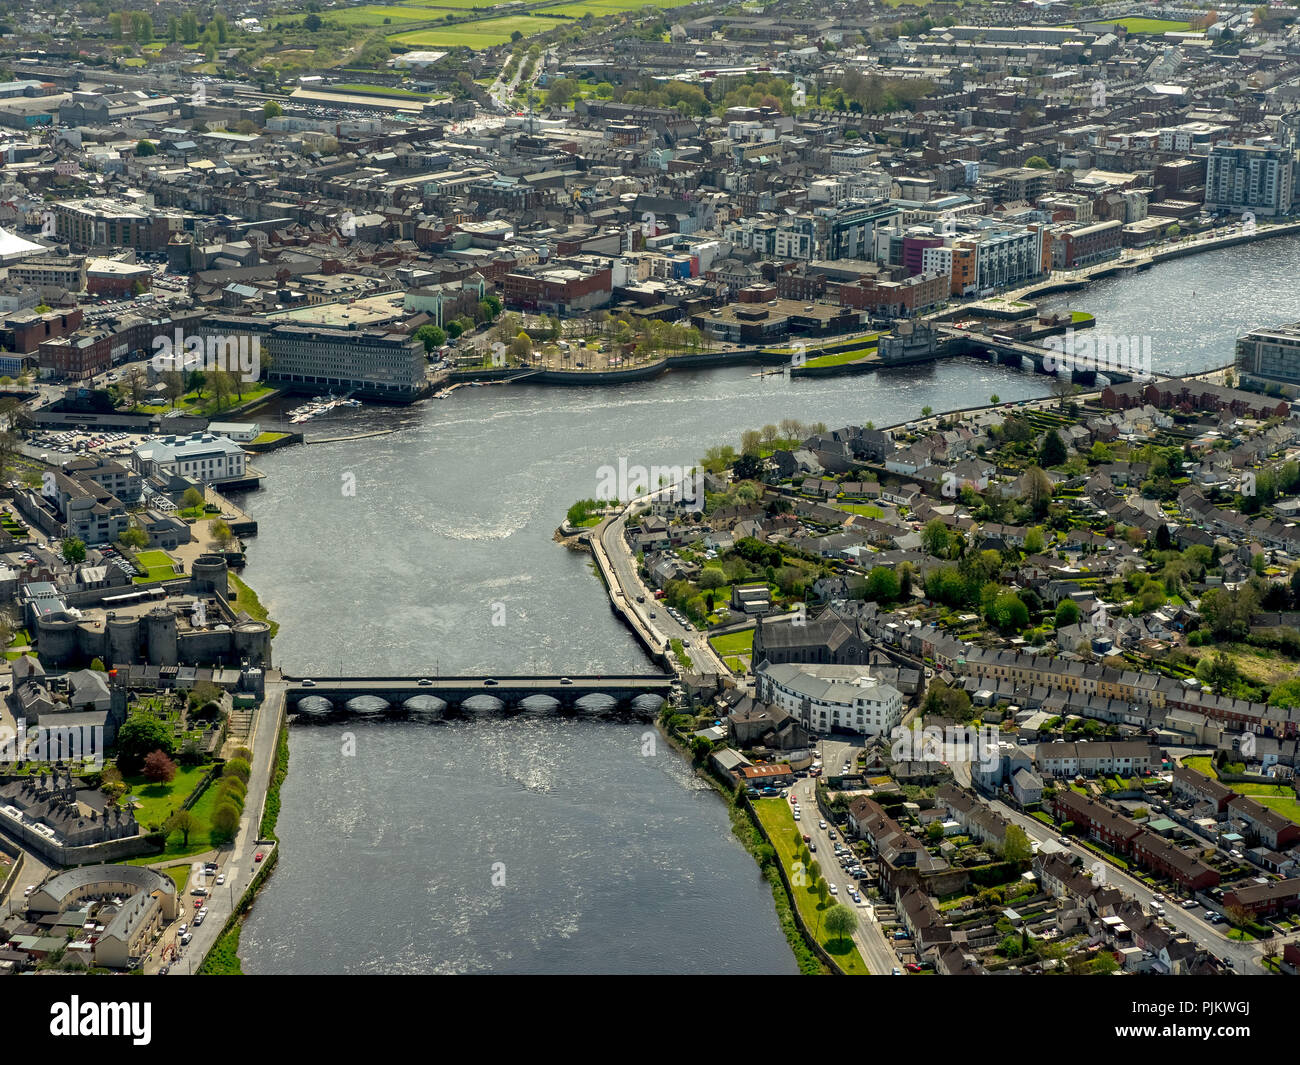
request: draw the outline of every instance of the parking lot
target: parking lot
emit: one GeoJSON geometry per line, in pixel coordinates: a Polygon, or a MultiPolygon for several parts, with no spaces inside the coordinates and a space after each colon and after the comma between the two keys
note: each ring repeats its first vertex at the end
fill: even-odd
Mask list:
{"type": "Polygon", "coordinates": [[[132,434],[120,431],[104,431],[100,432],[71,430],[38,432],[30,441],[31,446],[41,451],[41,460],[55,464],[61,463],[60,455],[66,458],[93,456],[120,458],[128,456],[132,450],[143,438],[140,434],[132,434]]]}

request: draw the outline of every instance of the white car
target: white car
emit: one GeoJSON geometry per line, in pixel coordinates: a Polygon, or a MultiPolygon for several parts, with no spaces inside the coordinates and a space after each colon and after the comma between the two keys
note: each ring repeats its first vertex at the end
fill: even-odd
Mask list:
{"type": "Polygon", "coordinates": [[[224,873],[220,874],[216,877],[215,884],[219,886],[225,884],[226,877],[224,873]]]}
{"type": "Polygon", "coordinates": [[[836,885],[830,883],[829,887],[829,891],[831,895],[838,895],[838,889],[836,885]]]}

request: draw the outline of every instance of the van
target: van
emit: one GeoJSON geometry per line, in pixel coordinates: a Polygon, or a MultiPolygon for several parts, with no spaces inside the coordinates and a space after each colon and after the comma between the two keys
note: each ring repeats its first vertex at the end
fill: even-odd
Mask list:
{"type": "Polygon", "coordinates": [[[191,932],[186,932],[180,936],[180,942],[182,946],[188,945],[192,940],[193,936],[191,932]]]}

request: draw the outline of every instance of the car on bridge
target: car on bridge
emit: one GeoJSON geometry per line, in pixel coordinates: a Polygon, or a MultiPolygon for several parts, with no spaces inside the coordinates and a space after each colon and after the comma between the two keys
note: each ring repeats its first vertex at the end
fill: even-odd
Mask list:
{"type": "Polygon", "coordinates": [[[420,678],[417,682],[419,686],[431,686],[433,682],[428,678],[420,678]]]}
{"type": "Polygon", "coordinates": [[[485,678],[482,683],[486,686],[495,686],[499,683],[495,679],[489,678],[485,678]]]}
{"type": "Polygon", "coordinates": [[[316,682],[308,677],[301,682],[303,687],[314,687],[316,682]]]}
{"type": "Polygon", "coordinates": [[[561,677],[559,683],[562,685],[568,685],[572,684],[571,678],[566,677],[561,677]]]}

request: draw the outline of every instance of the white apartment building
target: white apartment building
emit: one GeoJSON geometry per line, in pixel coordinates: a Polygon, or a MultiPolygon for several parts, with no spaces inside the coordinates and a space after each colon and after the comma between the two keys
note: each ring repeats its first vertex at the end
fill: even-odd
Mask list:
{"type": "Polygon", "coordinates": [[[895,688],[871,677],[863,666],[797,663],[768,664],[757,675],[758,698],[781,707],[794,716],[806,727],[816,732],[829,732],[836,728],[864,735],[887,735],[901,723],[904,707],[902,694],[895,688]]]}

